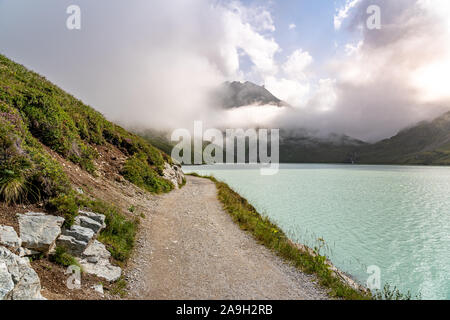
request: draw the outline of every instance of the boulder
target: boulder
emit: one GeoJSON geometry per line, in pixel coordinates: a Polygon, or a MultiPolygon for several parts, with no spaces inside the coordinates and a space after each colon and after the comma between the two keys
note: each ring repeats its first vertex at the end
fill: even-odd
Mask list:
{"type": "Polygon", "coordinates": [[[183,182],[183,180],[185,177],[181,169],[181,166],[177,165],[171,165],[167,163],[164,164],[163,177],[167,180],[168,180],[174,185],[177,190],[183,182]]]}
{"type": "Polygon", "coordinates": [[[77,240],[82,241],[86,243],[90,243],[90,242],[93,238],[95,235],[93,230],[91,229],[76,225],[74,225],[69,229],[63,230],[63,235],[69,236],[74,238],[77,240]]]}
{"type": "Polygon", "coordinates": [[[105,222],[106,218],[106,216],[101,214],[85,211],[79,211],[79,215],[87,217],[101,224],[104,229],[106,226],[105,222]]]}
{"type": "Polygon", "coordinates": [[[101,278],[105,279],[110,282],[116,281],[120,278],[122,271],[120,267],[114,266],[109,261],[111,254],[101,242],[95,240],[83,253],[83,258],[80,262],[80,264],[86,273],[95,275],[101,278]]]}
{"type": "Polygon", "coordinates": [[[57,246],[64,248],[69,253],[72,255],[76,256],[80,256],[84,251],[88,245],[88,242],[81,241],[74,238],[75,237],[65,235],[61,235],[57,240],[56,242],[57,246]]]}
{"type": "Polygon", "coordinates": [[[78,225],[82,227],[90,229],[96,234],[97,234],[105,227],[102,224],[88,217],[84,216],[77,216],[75,219],[75,225],[78,225]]]}
{"type": "Polygon", "coordinates": [[[14,250],[18,250],[21,246],[22,242],[20,238],[18,236],[13,227],[7,226],[0,226],[0,245],[6,246],[14,250]]]}
{"type": "Polygon", "coordinates": [[[40,293],[41,289],[40,281],[38,275],[31,267],[29,259],[19,257],[4,247],[0,247],[0,300],[40,300],[44,299],[40,293]]]}
{"type": "Polygon", "coordinates": [[[43,213],[35,213],[32,212],[24,214],[18,214],[20,233],[20,237],[22,240],[22,246],[26,248],[46,253],[52,249],[57,238],[61,233],[61,227],[64,222],[64,218],[55,216],[46,215],[43,213]]]}
{"type": "Polygon", "coordinates": [[[93,290],[101,294],[102,296],[104,293],[103,285],[101,284],[97,284],[99,285],[95,285],[91,287],[93,290]]]}
{"type": "Polygon", "coordinates": [[[9,273],[8,268],[5,262],[4,261],[0,261],[0,300],[3,300],[6,296],[7,294],[13,290],[15,285],[12,279],[12,275],[9,273]]]}

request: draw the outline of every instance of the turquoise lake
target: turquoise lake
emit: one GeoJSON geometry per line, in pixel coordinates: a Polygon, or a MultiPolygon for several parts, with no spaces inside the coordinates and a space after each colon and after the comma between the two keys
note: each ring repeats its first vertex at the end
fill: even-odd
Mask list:
{"type": "Polygon", "coordinates": [[[212,175],[228,184],[256,207],[259,212],[266,215],[277,224],[294,240],[315,247],[318,243],[317,238],[323,238],[327,245],[320,251],[327,255],[335,265],[352,276],[364,285],[368,279],[367,267],[374,265],[380,267],[382,284],[387,283],[397,287],[403,292],[420,293],[423,299],[450,299],[450,167],[369,166],[293,164],[283,165],[277,175],[263,177],[258,169],[240,165],[228,166],[213,166],[183,167],[184,172],[196,172],[203,175],[212,175]]]}

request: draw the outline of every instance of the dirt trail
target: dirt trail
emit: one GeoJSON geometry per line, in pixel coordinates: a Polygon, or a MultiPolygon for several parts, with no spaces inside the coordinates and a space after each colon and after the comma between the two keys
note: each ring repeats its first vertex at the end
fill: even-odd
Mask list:
{"type": "Polygon", "coordinates": [[[315,284],[312,276],[306,275],[286,264],[266,248],[258,244],[251,236],[240,229],[223,209],[217,198],[217,192],[215,186],[211,181],[194,177],[187,177],[187,184],[184,188],[153,199],[150,210],[150,215],[143,219],[138,244],[126,274],[129,284],[130,298],[135,299],[298,299],[327,299],[326,293],[315,284]]]}

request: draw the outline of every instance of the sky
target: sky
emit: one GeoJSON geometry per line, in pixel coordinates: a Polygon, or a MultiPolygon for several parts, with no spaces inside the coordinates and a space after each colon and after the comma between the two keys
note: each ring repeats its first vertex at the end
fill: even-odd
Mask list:
{"type": "Polygon", "coordinates": [[[246,127],[251,126],[306,128],[321,134],[338,133],[369,141],[375,141],[392,136],[401,129],[423,120],[429,120],[450,109],[450,2],[446,0],[214,0],[95,0],[0,0],[0,53],[39,73],[113,120],[127,126],[162,129],[191,128],[194,120],[203,120],[206,126],[246,127]],[[293,108],[249,107],[224,112],[212,107],[207,93],[226,80],[252,81],[265,87],[293,108]],[[69,30],[66,26],[67,6],[77,4],[81,11],[81,30],[69,30]],[[367,20],[373,16],[366,11],[373,4],[380,9],[380,26],[376,29],[367,28],[367,20]]]}

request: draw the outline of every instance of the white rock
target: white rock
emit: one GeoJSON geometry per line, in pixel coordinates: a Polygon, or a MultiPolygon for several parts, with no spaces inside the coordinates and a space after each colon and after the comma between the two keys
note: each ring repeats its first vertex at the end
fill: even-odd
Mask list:
{"type": "Polygon", "coordinates": [[[69,229],[67,229],[62,231],[63,235],[70,236],[76,239],[77,240],[82,241],[88,243],[92,240],[95,235],[93,230],[91,229],[76,225],[74,225],[69,229]]]}
{"type": "Polygon", "coordinates": [[[77,216],[75,219],[75,224],[83,227],[91,229],[95,234],[98,234],[104,227],[103,225],[96,221],[88,217],[84,216],[77,216]]]}
{"type": "Polygon", "coordinates": [[[97,240],[95,240],[83,253],[83,257],[96,257],[102,259],[108,259],[111,257],[111,253],[106,249],[105,245],[97,240]]]}
{"type": "Polygon", "coordinates": [[[12,277],[8,270],[6,263],[2,260],[0,263],[0,300],[3,300],[6,295],[11,291],[14,289],[14,283],[12,279],[12,277]]]}
{"type": "Polygon", "coordinates": [[[93,290],[101,294],[102,295],[104,294],[103,285],[101,284],[97,284],[99,285],[95,285],[91,287],[93,290]]]}
{"type": "Polygon", "coordinates": [[[31,249],[46,253],[53,247],[56,239],[61,234],[61,227],[64,222],[64,218],[55,216],[46,215],[42,213],[28,213],[24,214],[17,214],[19,222],[20,233],[20,237],[22,240],[22,246],[31,249]]]}
{"type": "Polygon", "coordinates": [[[2,245],[12,248],[10,249],[18,250],[21,246],[22,242],[20,238],[18,236],[13,227],[7,226],[0,226],[0,245],[2,245]]]}
{"type": "Polygon", "coordinates": [[[89,274],[92,274],[105,279],[110,282],[116,281],[120,278],[122,271],[120,267],[114,266],[110,263],[109,259],[111,255],[104,245],[98,241],[96,239],[85,251],[83,254],[84,259],[80,260],[80,264],[85,272],[89,274]]]}
{"type": "Polygon", "coordinates": [[[78,240],[73,237],[65,235],[62,235],[57,239],[56,244],[57,246],[66,249],[69,254],[77,256],[81,255],[88,245],[88,243],[83,241],[78,240]]]}
{"type": "Polygon", "coordinates": [[[31,267],[29,259],[19,257],[4,247],[0,247],[0,299],[9,300],[40,300],[44,299],[40,293],[41,287],[39,278],[36,272],[31,267]]]}
{"type": "Polygon", "coordinates": [[[106,227],[105,220],[106,220],[106,216],[105,215],[91,212],[79,210],[79,215],[87,217],[99,223],[104,227],[106,227]]]}
{"type": "Polygon", "coordinates": [[[167,180],[168,180],[174,185],[177,190],[181,184],[182,184],[185,177],[179,165],[171,165],[167,163],[164,164],[163,177],[167,180]]]}

